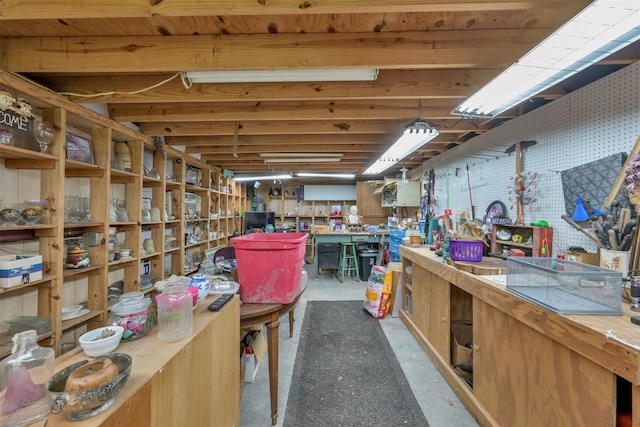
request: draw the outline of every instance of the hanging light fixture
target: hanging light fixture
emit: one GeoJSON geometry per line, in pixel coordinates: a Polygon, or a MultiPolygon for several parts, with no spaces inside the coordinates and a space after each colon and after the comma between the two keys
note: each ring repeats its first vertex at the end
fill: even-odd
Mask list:
{"type": "Polygon", "coordinates": [[[473,117],[495,117],[508,109],[517,105],[559,82],[596,63],[602,59],[640,39],[640,3],[636,0],[632,1],[610,0],[597,0],[590,5],[502,73],[453,110],[451,114],[473,117]]]}
{"type": "Polygon", "coordinates": [[[186,71],[181,73],[181,77],[185,86],[189,86],[193,83],[230,83],[253,82],[304,82],[327,81],[373,81],[377,79],[378,73],[378,69],[294,69],[292,70],[222,70],[200,71],[186,71]]]}
{"type": "Polygon", "coordinates": [[[362,173],[366,175],[373,175],[378,174],[389,168],[420,147],[438,136],[439,132],[429,123],[421,119],[417,119],[405,128],[405,130],[398,140],[378,159],[368,168],[362,173]]]}
{"type": "Polygon", "coordinates": [[[422,119],[422,102],[420,98],[419,103],[419,112],[418,119],[406,126],[404,132],[396,142],[378,159],[368,168],[362,173],[366,175],[373,175],[378,174],[389,168],[420,147],[433,139],[439,135],[438,130],[430,124],[422,119]]]}

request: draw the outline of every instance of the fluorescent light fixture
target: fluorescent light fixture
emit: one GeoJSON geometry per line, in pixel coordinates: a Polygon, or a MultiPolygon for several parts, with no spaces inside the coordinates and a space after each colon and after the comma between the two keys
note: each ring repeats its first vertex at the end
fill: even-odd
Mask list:
{"type": "Polygon", "coordinates": [[[297,177],[321,177],[334,178],[349,179],[353,179],[355,178],[355,174],[351,173],[320,173],[304,172],[295,173],[297,177]]]}
{"type": "Polygon", "coordinates": [[[287,157],[283,158],[269,158],[263,159],[263,163],[316,163],[339,162],[342,160],[340,157],[314,157],[306,158],[287,157]]]}
{"type": "Polygon", "coordinates": [[[456,108],[452,113],[465,116],[493,117],[586,68],[615,52],[631,44],[640,39],[640,0],[597,0],[590,5],[514,64],[456,108]]]}
{"type": "Polygon", "coordinates": [[[439,135],[439,131],[425,121],[418,119],[406,128],[402,136],[372,165],[363,172],[363,174],[370,175],[378,174],[392,166],[405,157],[426,143],[430,141],[439,135]]]}
{"type": "Polygon", "coordinates": [[[182,78],[187,81],[193,83],[231,83],[254,82],[303,82],[326,81],[371,81],[376,80],[378,73],[378,69],[299,69],[295,70],[247,70],[225,71],[190,71],[182,72],[182,78]]]}
{"type": "Polygon", "coordinates": [[[232,179],[238,182],[249,181],[270,180],[274,180],[278,179],[280,180],[291,179],[292,175],[289,173],[280,173],[278,174],[256,175],[246,175],[238,174],[234,175],[232,179]]]}
{"type": "Polygon", "coordinates": [[[278,158],[293,157],[336,157],[343,157],[344,153],[311,153],[301,152],[297,153],[287,152],[270,152],[268,153],[259,153],[259,157],[270,157],[268,158],[274,157],[278,158]]]}

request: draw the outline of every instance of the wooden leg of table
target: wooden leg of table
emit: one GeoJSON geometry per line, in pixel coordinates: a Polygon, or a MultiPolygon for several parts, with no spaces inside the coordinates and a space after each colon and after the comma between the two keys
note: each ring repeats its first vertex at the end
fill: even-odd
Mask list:
{"type": "Polygon", "coordinates": [[[270,400],[271,406],[272,425],[277,424],[278,408],[278,375],[279,341],[279,328],[280,324],[279,320],[276,320],[267,324],[268,351],[269,367],[270,400]]]}
{"type": "Polygon", "coordinates": [[[291,309],[290,313],[289,314],[289,327],[290,337],[294,336],[293,335],[294,329],[294,310],[296,309],[291,309]]]}

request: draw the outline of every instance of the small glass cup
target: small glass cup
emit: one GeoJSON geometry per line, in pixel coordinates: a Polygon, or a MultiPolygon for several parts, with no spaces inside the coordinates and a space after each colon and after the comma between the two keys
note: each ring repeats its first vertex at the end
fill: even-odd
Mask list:
{"type": "Polygon", "coordinates": [[[41,121],[34,122],[33,132],[34,136],[38,142],[41,152],[46,153],[48,146],[54,137],[54,128],[50,123],[41,121]]]}

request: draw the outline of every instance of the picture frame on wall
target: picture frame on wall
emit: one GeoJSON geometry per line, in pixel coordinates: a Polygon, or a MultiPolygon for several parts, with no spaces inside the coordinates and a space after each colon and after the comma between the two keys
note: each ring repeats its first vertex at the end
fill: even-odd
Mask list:
{"type": "Polygon", "coordinates": [[[213,247],[215,248],[210,248],[204,251],[205,255],[205,259],[207,259],[212,262],[215,262],[214,257],[216,252],[219,248],[217,247],[213,247]]]}
{"type": "Polygon", "coordinates": [[[94,159],[91,141],[89,139],[70,133],[66,133],[66,159],[75,160],[87,163],[94,164],[94,159]]]}

